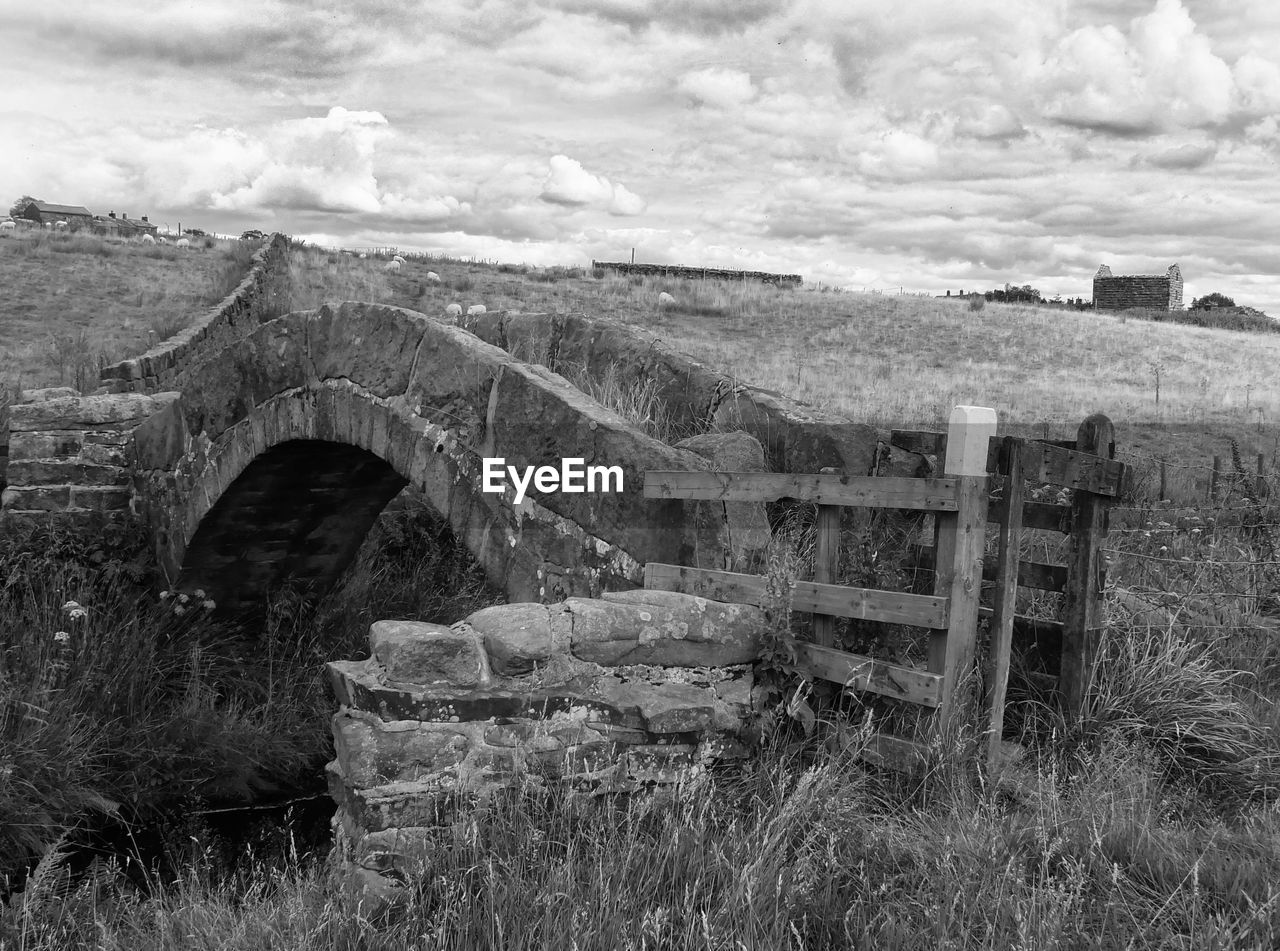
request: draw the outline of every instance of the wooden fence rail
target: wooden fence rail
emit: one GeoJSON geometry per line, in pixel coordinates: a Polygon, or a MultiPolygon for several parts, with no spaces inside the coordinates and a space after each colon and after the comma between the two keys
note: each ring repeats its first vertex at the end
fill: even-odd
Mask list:
{"type": "MultiPolygon", "coordinates": [[[[828,469],[816,474],[657,471],[646,472],[644,497],[759,502],[793,499],[816,503],[814,579],[794,582],[789,591],[791,609],[813,614],[812,642],[792,641],[800,670],[810,676],[934,709],[935,728],[945,728],[959,712],[958,688],[974,665],[979,618],[990,619],[991,643],[982,679],[988,726],[988,762],[994,764],[1000,755],[1007,681],[1015,632],[1034,639],[1044,653],[1060,655],[1056,684],[1067,718],[1079,714],[1092,677],[1101,622],[1102,558],[1109,504],[1120,494],[1128,473],[1116,460],[1112,424],[1100,414],[1086,419],[1073,442],[995,437],[995,411],[976,407],[955,407],[948,433],[893,432],[893,445],[942,457],[942,477],[921,479],[853,476],[828,469]],[[874,507],[934,513],[934,545],[919,550],[919,565],[933,571],[932,593],[893,592],[837,584],[840,554],[840,510],[846,506],[874,507]],[[929,631],[928,661],[924,669],[883,661],[834,648],[836,619],[849,618],[921,627],[929,631]],[[1045,564],[1019,559],[1019,546],[1026,531],[1048,531],[1070,538],[1067,564],[1045,564]],[[1030,619],[1015,614],[1018,586],[1064,593],[1061,620],[1030,619]],[[1073,490],[1070,505],[1027,500],[1026,482],[1052,485],[1073,490]],[[996,552],[991,560],[984,557],[988,521],[997,524],[996,552]],[[994,585],[990,606],[981,604],[983,581],[994,585]]],[[[645,569],[645,587],[696,594],[715,600],[762,605],[768,596],[767,579],[761,576],[652,563],[645,569]]],[[[880,737],[879,754],[890,761],[919,756],[919,747],[895,737],[880,737]]]]}

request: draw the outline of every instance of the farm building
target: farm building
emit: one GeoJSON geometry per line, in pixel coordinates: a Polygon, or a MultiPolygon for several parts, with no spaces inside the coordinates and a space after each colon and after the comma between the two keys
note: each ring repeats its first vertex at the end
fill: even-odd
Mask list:
{"type": "Polygon", "coordinates": [[[88,209],[81,206],[62,205],[38,201],[29,201],[19,216],[41,225],[54,223],[63,220],[67,221],[71,231],[90,227],[93,219],[92,213],[88,209]]]}
{"type": "Polygon", "coordinates": [[[130,219],[126,213],[119,217],[112,211],[106,216],[95,216],[92,223],[93,230],[99,234],[120,236],[126,238],[130,238],[145,234],[155,235],[158,229],[156,225],[149,222],[148,217],[144,215],[139,219],[130,219]]]}
{"type": "Polygon", "coordinates": [[[1100,266],[1093,280],[1093,299],[1095,308],[1099,310],[1121,310],[1129,308],[1151,308],[1165,310],[1181,310],[1183,306],[1183,280],[1178,264],[1171,265],[1165,275],[1113,275],[1106,264],[1100,266]]]}

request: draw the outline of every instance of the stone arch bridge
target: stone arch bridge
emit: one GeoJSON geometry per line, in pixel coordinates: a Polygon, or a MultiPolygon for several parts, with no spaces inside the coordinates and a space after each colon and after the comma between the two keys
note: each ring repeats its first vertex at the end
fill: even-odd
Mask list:
{"type": "Polygon", "coordinates": [[[549,601],[637,586],[646,560],[697,565],[721,545],[714,529],[700,539],[694,503],[642,499],[643,470],[705,468],[703,457],[653,440],[543,366],[528,364],[444,320],[378,304],[346,303],[278,317],[182,368],[171,389],[55,398],[13,407],[4,514],[10,524],[61,518],[88,524],[106,517],[138,519],[153,535],[160,564],[172,580],[187,589],[201,588],[226,608],[247,608],[285,578],[326,585],[339,575],[386,503],[409,484],[419,489],[510,601],[549,601]],[[501,458],[519,470],[573,459],[621,470],[623,491],[566,494],[483,492],[485,458],[501,458]]]}

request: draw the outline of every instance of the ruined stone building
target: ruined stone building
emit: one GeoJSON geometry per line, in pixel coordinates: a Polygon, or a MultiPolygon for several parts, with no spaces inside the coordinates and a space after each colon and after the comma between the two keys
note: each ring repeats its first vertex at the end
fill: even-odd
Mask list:
{"type": "Polygon", "coordinates": [[[1113,275],[1109,267],[1103,263],[1093,279],[1093,299],[1095,308],[1101,310],[1120,310],[1130,308],[1150,308],[1166,310],[1181,310],[1183,306],[1183,280],[1178,264],[1171,265],[1165,275],[1113,275]]]}

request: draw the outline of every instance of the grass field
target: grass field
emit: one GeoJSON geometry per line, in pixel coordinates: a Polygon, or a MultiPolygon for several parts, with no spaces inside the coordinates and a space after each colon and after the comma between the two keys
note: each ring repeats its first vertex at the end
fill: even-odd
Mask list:
{"type": "Polygon", "coordinates": [[[235,259],[233,242],[192,239],[192,248],[183,251],[171,245],[147,245],[98,236],[20,230],[0,238],[0,285],[7,289],[0,301],[0,385],[19,385],[28,388],[70,384],[85,393],[95,388],[98,365],[113,363],[146,350],[153,342],[174,335],[224,297],[247,272],[247,262],[235,259]]]}
{"type": "MultiPolygon", "coordinates": [[[[936,742],[926,771],[908,778],[869,771],[855,762],[871,708],[856,704],[806,737],[786,718],[751,765],[692,778],[665,798],[596,799],[520,794],[442,830],[442,848],[397,915],[374,919],[344,904],[324,862],[325,847],[289,825],[262,829],[248,842],[215,834],[202,816],[200,792],[236,796],[289,785],[325,758],[330,700],[318,674],[322,660],[358,656],[369,619],[395,616],[452,621],[489,596],[439,524],[409,503],[384,517],[342,585],[320,605],[276,602],[265,632],[226,631],[158,603],[142,556],[99,559],[71,542],[0,543],[0,857],[43,852],[47,860],[0,914],[0,949],[501,948],[1271,949],[1280,946],[1280,638],[1266,601],[1280,586],[1280,503],[1245,504],[1237,494],[1229,507],[1128,504],[1113,520],[1111,580],[1183,613],[1175,624],[1141,624],[1114,601],[1092,701],[1082,721],[1067,729],[1015,670],[1008,719],[1027,755],[1000,783],[973,772],[974,723],[936,742]],[[168,863],[149,873],[100,859],[73,883],[57,872],[63,833],[80,821],[115,811],[146,825],[163,812],[168,863]]],[[[989,304],[975,313],[959,302],[731,285],[643,281],[413,257],[398,275],[382,272],[382,263],[302,247],[292,251],[293,308],[364,297],[438,314],[452,301],[500,310],[588,312],[647,326],[673,345],[739,377],[881,426],[938,427],[955,401],[993,404],[1009,428],[1051,425],[1063,436],[1093,410],[1113,416],[1124,447],[1201,464],[1236,435],[1244,452],[1273,452],[1280,399],[1267,365],[1280,356],[1278,335],[1213,331],[1110,316],[989,304]],[[676,309],[657,309],[661,289],[677,296],[676,309]]],[[[598,394],[622,403],[638,394],[598,394]]]]}

